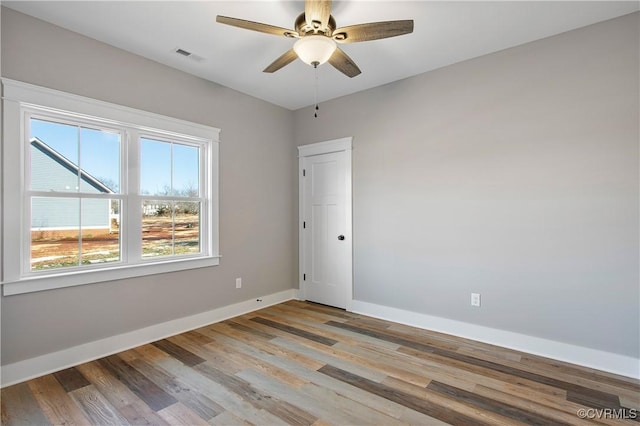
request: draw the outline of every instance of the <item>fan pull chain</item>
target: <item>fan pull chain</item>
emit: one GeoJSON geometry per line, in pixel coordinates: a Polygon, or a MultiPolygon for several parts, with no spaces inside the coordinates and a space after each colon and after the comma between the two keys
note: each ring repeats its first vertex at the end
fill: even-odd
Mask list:
{"type": "Polygon", "coordinates": [[[318,118],[318,114],[317,111],[319,110],[318,101],[318,63],[314,62],[315,81],[314,88],[314,95],[315,107],[314,118],[318,118]]]}

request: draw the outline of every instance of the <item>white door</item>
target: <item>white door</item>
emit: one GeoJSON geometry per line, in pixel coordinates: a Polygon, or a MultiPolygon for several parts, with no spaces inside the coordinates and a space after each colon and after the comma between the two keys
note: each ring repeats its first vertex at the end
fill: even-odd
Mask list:
{"type": "Polygon", "coordinates": [[[351,190],[351,138],[299,147],[300,157],[300,220],[301,224],[300,259],[302,297],[307,300],[341,308],[350,309],[352,297],[351,190]]]}

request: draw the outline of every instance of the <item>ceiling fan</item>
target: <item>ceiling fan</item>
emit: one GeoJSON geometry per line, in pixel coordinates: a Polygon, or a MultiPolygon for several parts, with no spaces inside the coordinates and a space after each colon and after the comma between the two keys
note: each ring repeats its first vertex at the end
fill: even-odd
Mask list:
{"type": "Polygon", "coordinates": [[[327,61],[338,70],[349,77],[355,77],[362,72],[352,59],[341,49],[336,44],[353,43],[381,39],[403,35],[413,32],[413,20],[403,20],[366,23],[337,28],[336,22],[331,13],[331,0],[306,0],[304,12],[299,15],[295,21],[293,30],[262,23],[218,15],[215,20],[219,23],[264,33],[298,39],[292,48],[286,52],[265,68],[262,72],[273,73],[299,58],[304,62],[315,67],[327,61]]]}

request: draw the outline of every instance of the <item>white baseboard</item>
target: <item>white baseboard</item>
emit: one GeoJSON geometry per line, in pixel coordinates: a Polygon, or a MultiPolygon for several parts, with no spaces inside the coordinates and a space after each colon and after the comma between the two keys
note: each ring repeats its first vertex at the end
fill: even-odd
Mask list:
{"type": "Polygon", "coordinates": [[[478,341],[545,357],[638,379],[640,375],[640,360],[631,357],[526,335],[453,320],[355,300],[352,303],[352,312],[430,330],[478,341]]]}
{"type": "Polygon", "coordinates": [[[181,333],[224,320],[289,300],[297,299],[298,289],[291,289],[284,291],[222,307],[213,310],[147,327],[133,331],[32,358],[3,366],[1,370],[1,388],[100,358],[181,333]]]}

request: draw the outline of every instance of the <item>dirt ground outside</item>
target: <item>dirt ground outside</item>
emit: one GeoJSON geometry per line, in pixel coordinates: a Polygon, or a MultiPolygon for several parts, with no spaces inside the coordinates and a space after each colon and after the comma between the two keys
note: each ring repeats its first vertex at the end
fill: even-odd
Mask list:
{"type": "MultiPolygon", "coordinates": [[[[81,262],[86,265],[99,263],[116,262],[120,260],[120,251],[119,232],[94,233],[88,232],[82,239],[81,250],[78,236],[55,237],[45,236],[41,238],[32,235],[31,248],[31,270],[40,270],[76,266],[81,262]]],[[[143,258],[184,254],[200,253],[199,223],[199,215],[175,214],[175,223],[170,216],[144,216],[142,222],[142,244],[143,258]]]]}

